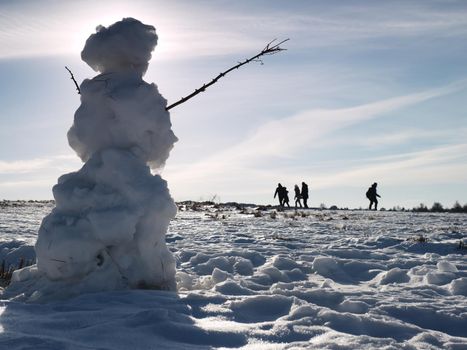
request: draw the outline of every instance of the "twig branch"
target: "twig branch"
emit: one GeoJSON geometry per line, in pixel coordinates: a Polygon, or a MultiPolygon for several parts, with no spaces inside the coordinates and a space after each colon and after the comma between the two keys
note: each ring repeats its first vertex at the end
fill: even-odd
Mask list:
{"type": "Polygon", "coordinates": [[[287,49],[284,49],[279,46],[290,39],[286,39],[276,44],[272,45],[277,39],[274,39],[266,45],[264,49],[260,52],[254,56],[243,61],[221,73],[218,75],[208,83],[197,89],[194,92],[187,96],[182,98],[178,101],[166,107],[166,110],[170,110],[172,108],[185,102],[200,93],[205,91],[208,87],[214,84],[221,78],[232,71],[252,61],[259,61],[262,65],[262,61],[257,59],[264,55],[271,55],[287,49]]]}
{"type": "Polygon", "coordinates": [[[78,94],[80,94],[80,90],[79,86],[76,81],[73,74],[70,69],[66,66],[65,65],[66,70],[70,73],[71,77],[71,78],[73,81],[75,85],[78,92],[78,94]]]}

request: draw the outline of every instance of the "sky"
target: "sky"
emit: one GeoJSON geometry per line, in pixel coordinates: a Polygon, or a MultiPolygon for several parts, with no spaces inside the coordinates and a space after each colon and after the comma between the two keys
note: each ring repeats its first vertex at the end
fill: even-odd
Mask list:
{"type": "Polygon", "coordinates": [[[53,186],[60,175],[78,170],[83,164],[69,146],[66,137],[80,100],[64,66],[69,66],[79,82],[97,74],[79,58],[85,41],[98,25],[107,26],[125,17],[133,17],[156,27],[159,40],[144,80],[155,83],[169,103],[175,102],[239,61],[257,54],[270,40],[291,38],[282,46],[288,50],[236,70],[203,93],[170,111],[174,131],[179,139],[162,173],[175,200],[212,200],[275,205],[274,190],[279,182],[293,194],[293,186],[305,181],[310,187],[309,205],[316,207],[321,205],[357,208],[369,205],[364,193],[373,182],[377,181],[381,207],[414,207],[421,203],[431,206],[435,200],[450,208],[456,201],[467,204],[467,2],[461,0],[379,1],[246,1],[143,1],[115,1],[0,0],[0,199],[51,199],[53,186]]]}

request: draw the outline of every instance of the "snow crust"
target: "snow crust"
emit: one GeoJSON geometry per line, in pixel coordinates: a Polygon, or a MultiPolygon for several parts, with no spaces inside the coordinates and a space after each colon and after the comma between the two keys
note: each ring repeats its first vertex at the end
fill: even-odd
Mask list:
{"type": "MultiPolygon", "coordinates": [[[[182,349],[362,349],[467,349],[467,250],[458,248],[459,241],[466,239],[467,216],[454,214],[406,213],[351,211],[314,211],[276,213],[274,220],[267,210],[260,216],[254,216],[254,210],[239,211],[231,207],[206,206],[193,209],[182,205],[176,218],[171,221],[166,239],[176,258],[177,270],[176,277],[178,292],[146,290],[124,290],[81,295],[75,298],[43,304],[21,304],[5,290],[0,315],[0,347],[13,350],[28,348],[69,349],[138,349],[159,348],[182,349]],[[428,239],[422,243],[413,240],[421,235],[428,239]]],[[[18,226],[20,217],[36,218],[36,230],[40,223],[39,208],[16,208],[17,214],[0,212],[0,222],[5,223],[0,232],[0,258],[22,248],[22,252],[35,241],[33,224],[18,226]]],[[[56,287],[57,299],[64,290],[56,287]]]]}
{"type": "Polygon", "coordinates": [[[132,288],[175,289],[175,260],[165,243],[165,236],[170,220],[176,215],[176,208],[165,181],[158,175],[152,175],[150,167],[159,171],[164,165],[174,144],[177,140],[171,129],[170,115],[166,110],[166,101],[159,93],[156,86],[141,80],[158,39],[154,28],[131,18],[127,18],[108,27],[99,26],[96,33],[90,36],[82,52],[82,59],[101,74],[81,84],[81,104],[75,114],[73,124],[68,133],[69,144],[85,163],[80,170],[61,176],[53,189],[56,207],[42,221],[35,246],[37,265],[15,272],[9,289],[9,293],[21,295],[28,301],[45,301],[86,292],[132,288]],[[62,293],[56,294],[57,288],[63,289],[62,293]]]}

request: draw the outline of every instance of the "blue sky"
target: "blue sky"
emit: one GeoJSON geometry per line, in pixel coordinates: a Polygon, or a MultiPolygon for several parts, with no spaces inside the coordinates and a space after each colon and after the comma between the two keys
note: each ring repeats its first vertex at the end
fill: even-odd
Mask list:
{"type": "Polygon", "coordinates": [[[79,81],[94,76],[95,72],[79,59],[86,39],[99,24],[108,25],[124,17],[133,17],[155,26],[160,39],[144,80],[156,83],[169,102],[174,102],[238,61],[254,54],[273,38],[291,38],[284,46],[288,51],[264,58],[264,64],[252,63],[231,74],[203,94],[171,110],[173,129],[179,139],[162,174],[176,200],[218,198],[223,201],[274,203],[272,196],[278,181],[292,190],[295,183],[307,182],[310,186],[312,207],[323,203],[345,207],[367,207],[365,191],[376,180],[382,198],[380,206],[388,208],[398,205],[412,208],[422,202],[430,206],[435,200],[451,207],[455,201],[467,203],[467,3],[463,1],[160,1],[0,1],[0,199],[52,199],[51,188],[61,174],[79,169],[81,163],[67,143],[66,134],[80,101],[64,67],[69,66],[79,81]]]}

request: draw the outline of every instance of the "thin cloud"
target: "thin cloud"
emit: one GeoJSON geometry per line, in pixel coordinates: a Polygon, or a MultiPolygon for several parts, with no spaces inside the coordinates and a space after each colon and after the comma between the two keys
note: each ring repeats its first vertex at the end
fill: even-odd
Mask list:
{"type": "MultiPolygon", "coordinates": [[[[203,174],[207,172],[220,174],[231,168],[246,164],[254,166],[257,161],[270,157],[292,157],[296,152],[319,143],[325,136],[336,130],[377,117],[381,117],[386,113],[423,102],[428,100],[458,91],[466,87],[466,81],[461,81],[440,88],[388,99],[354,107],[329,110],[312,110],[299,113],[290,117],[269,122],[261,126],[258,130],[245,140],[237,145],[225,150],[189,167],[189,174],[203,174]]],[[[186,167],[183,172],[187,171],[186,167]]]]}
{"type": "Polygon", "coordinates": [[[290,185],[301,179],[311,183],[313,190],[322,190],[348,187],[363,188],[376,180],[386,186],[417,186],[441,184],[464,184],[466,180],[467,168],[467,144],[460,144],[443,147],[438,147],[418,152],[412,152],[371,159],[361,159],[350,170],[339,168],[329,171],[328,167],[323,168],[319,166],[297,165],[279,169],[265,169],[240,166],[225,168],[223,174],[217,166],[212,172],[210,168],[205,169],[202,182],[197,176],[202,174],[192,173],[190,168],[185,169],[191,176],[179,178],[170,174],[166,177],[172,185],[174,195],[179,198],[188,199],[196,198],[201,194],[218,194],[226,198],[243,200],[254,197],[272,199],[272,193],[271,184],[279,182],[290,185]],[[243,182],[239,186],[239,179],[249,179],[243,182]]]}
{"type": "Polygon", "coordinates": [[[322,174],[314,177],[314,183],[316,188],[326,188],[338,186],[361,186],[361,184],[371,183],[375,179],[379,179],[387,185],[420,185],[438,183],[459,183],[465,182],[467,171],[467,144],[459,144],[450,146],[440,147],[422,151],[403,154],[398,154],[394,160],[382,159],[378,163],[360,164],[358,168],[331,174],[322,174]]]}
{"type": "Polygon", "coordinates": [[[0,161],[0,174],[28,173],[42,169],[50,165],[51,161],[52,160],[40,158],[39,159],[25,160],[13,161],[7,162],[9,161],[0,161]]]}
{"type": "Polygon", "coordinates": [[[0,58],[71,54],[79,53],[85,40],[98,24],[108,25],[124,17],[133,16],[156,26],[164,38],[159,45],[159,58],[192,57],[196,56],[236,54],[256,48],[274,35],[292,36],[291,48],[295,50],[323,46],[354,47],[356,42],[365,45],[379,38],[445,37],[466,35],[467,31],[467,17],[464,9],[455,9],[419,4],[415,6],[405,2],[400,5],[378,3],[377,7],[367,3],[363,6],[331,5],[307,4],[302,6],[302,11],[296,9],[290,10],[278,1],[265,10],[254,4],[248,4],[248,11],[242,6],[220,6],[210,3],[175,2],[171,4],[160,1],[135,1],[131,3],[121,1],[75,2],[44,1],[37,4],[33,2],[11,4],[0,9],[1,28],[0,33],[0,58]],[[50,11],[52,5],[55,11],[50,11]]]}
{"type": "Polygon", "coordinates": [[[26,187],[30,188],[43,187],[50,187],[51,183],[52,183],[57,179],[47,178],[45,179],[35,180],[13,181],[8,181],[0,182],[0,188],[6,189],[9,188],[22,188],[26,187]]]}
{"type": "Polygon", "coordinates": [[[466,81],[462,81],[440,88],[384,100],[355,107],[330,110],[313,110],[300,113],[291,117],[270,122],[261,127],[254,135],[234,149],[235,154],[249,154],[253,150],[260,155],[286,154],[300,149],[305,145],[318,140],[323,136],[335,130],[380,116],[386,113],[458,91],[466,87],[466,81]]]}
{"type": "Polygon", "coordinates": [[[419,141],[438,141],[449,140],[452,142],[459,142],[465,139],[467,132],[467,128],[445,129],[429,130],[413,128],[376,136],[368,136],[364,138],[360,137],[349,137],[337,140],[327,141],[322,147],[328,147],[332,144],[333,145],[339,144],[340,145],[357,145],[370,147],[381,146],[388,146],[405,144],[410,142],[419,141]]]}
{"type": "Polygon", "coordinates": [[[77,163],[76,156],[66,155],[58,155],[56,156],[45,157],[26,160],[6,161],[0,161],[0,174],[26,174],[35,173],[40,170],[48,169],[52,168],[62,170],[71,170],[70,168],[77,163]]]}
{"type": "Polygon", "coordinates": [[[357,167],[350,171],[343,171],[337,167],[333,173],[326,173],[326,169],[314,164],[280,166],[275,164],[278,157],[297,157],[303,150],[319,146],[328,135],[339,129],[375,118],[381,118],[391,112],[465,89],[466,81],[461,81],[443,87],[348,108],[329,110],[315,110],[305,111],[290,117],[266,123],[249,137],[235,146],[224,150],[197,163],[168,167],[165,176],[174,186],[176,195],[186,198],[195,193],[208,193],[214,189],[221,189],[224,195],[236,195],[240,192],[248,193],[265,192],[269,190],[266,186],[276,182],[278,173],[282,180],[292,182],[306,174],[313,174],[314,187],[323,188],[342,186],[355,181],[359,184],[368,182],[367,179],[379,178],[389,174],[395,177],[391,180],[387,179],[388,183],[396,181],[415,182],[419,178],[425,182],[441,180],[441,170],[450,172],[446,179],[457,180],[467,173],[467,166],[458,163],[458,155],[467,153],[464,144],[420,152],[401,154],[359,161],[357,167]],[[249,179],[249,182],[238,186],[239,179],[249,179]],[[404,177],[396,176],[404,173],[404,177]]]}
{"type": "Polygon", "coordinates": [[[0,18],[2,22],[0,29],[0,59],[5,59],[19,57],[32,57],[58,55],[79,55],[85,41],[90,34],[94,32],[97,25],[109,25],[122,18],[132,16],[150,24],[154,24],[158,32],[163,38],[156,49],[158,59],[197,57],[207,55],[224,55],[241,52],[264,44],[264,40],[252,37],[224,25],[220,19],[212,20],[223,16],[209,15],[210,10],[202,11],[200,6],[197,6],[197,15],[171,5],[152,2],[138,2],[131,4],[124,2],[101,2],[97,3],[86,1],[79,3],[65,3],[50,1],[41,3],[40,7],[33,3],[26,7],[20,4],[0,9],[0,18]],[[47,5],[54,6],[54,11],[50,12],[47,5]],[[147,11],[154,8],[158,11],[147,11]],[[205,24],[199,27],[200,22],[205,24]]]}

